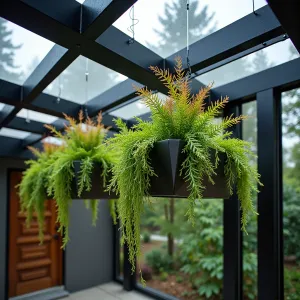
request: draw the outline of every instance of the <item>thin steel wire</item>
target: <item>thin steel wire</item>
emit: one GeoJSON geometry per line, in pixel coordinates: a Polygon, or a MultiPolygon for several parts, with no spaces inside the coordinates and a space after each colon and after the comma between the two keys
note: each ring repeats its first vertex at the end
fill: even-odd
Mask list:
{"type": "Polygon", "coordinates": [[[130,10],[129,12],[129,16],[132,21],[132,23],[127,29],[132,35],[133,36],[129,39],[128,43],[130,44],[133,44],[135,40],[135,29],[134,31],[135,26],[139,23],[139,19],[136,19],[135,16],[135,12],[134,5],[133,5],[130,10]]]}
{"type": "MultiPolygon", "coordinates": [[[[86,58],[86,62],[85,75],[85,103],[87,103],[89,95],[88,96],[89,80],[89,60],[90,59],[86,58]]],[[[86,119],[88,116],[88,114],[86,106],[84,110],[85,111],[86,119]]]]}
{"type": "Polygon", "coordinates": [[[187,30],[186,34],[187,40],[186,51],[187,49],[187,59],[186,57],[187,63],[188,72],[187,70],[187,76],[190,77],[192,73],[191,70],[189,55],[190,54],[189,43],[189,8],[190,10],[189,0],[187,0],[186,5],[186,15],[187,27],[186,25],[187,30]]]}

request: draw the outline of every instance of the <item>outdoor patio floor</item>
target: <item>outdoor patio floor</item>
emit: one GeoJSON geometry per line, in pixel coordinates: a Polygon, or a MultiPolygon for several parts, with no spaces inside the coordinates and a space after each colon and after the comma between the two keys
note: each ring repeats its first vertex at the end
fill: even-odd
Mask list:
{"type": "Polygon", "coordinates": [[[134,291],[128,292],[124,290],[121,284],[111,282],[109,283],[103,284],[95,287],[77,292],[71,294],[67,297],[63,298],[63,300],[114,300],[118,299],[123,300],[149,300],[154,299],[143,295],[138,292],[134,291]]]}

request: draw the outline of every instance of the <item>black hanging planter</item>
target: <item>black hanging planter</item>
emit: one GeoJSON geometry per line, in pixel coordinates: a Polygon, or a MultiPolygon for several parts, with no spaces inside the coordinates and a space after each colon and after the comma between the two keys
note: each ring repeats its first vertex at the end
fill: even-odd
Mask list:
{"type": "MultiPolygon", "coordinates": [[[[91,175],[91,180],[92,186],[90,191],[87,191],[83,190],[80,197],[78,195],[78,184],[80,172],[81,161],[78,160],[73,162],[75,176],[73,182],[72,195],[72,199],[116,199],[117,197],[115,193],[111,192],[107,192],[103,186],[102,169],[100,165],[99,164],[95,164],[91,175]]],[[[107,176],[106,180],[107,184],[111,178],[110,176],[107,176]]]]}
{"type": "MultiPolygon", "coordinates": [[[[184,153],[182,153],[185,143],[183,140],[175,139],[168,139],[156,143],[150,153],[151,164],[157,177],[155,176],[151,177],[151,186],[149,190],[149,194],[154,197],[185,198],[189,197],[188,184],[179,173],[183,162],[186,157],[184,153]]],[[[203,181],[205,188],[203,192],[203,198],[222,198],[224,199],[229,198],[229,191],[227,187],[226,180],[224,173],[224,168],[225,156],[222,152],[218,154],[220,159],[218,167],[216,171],[217,175],[213,177],[215,183],[214,185],[205,177],[203,181]]]]}

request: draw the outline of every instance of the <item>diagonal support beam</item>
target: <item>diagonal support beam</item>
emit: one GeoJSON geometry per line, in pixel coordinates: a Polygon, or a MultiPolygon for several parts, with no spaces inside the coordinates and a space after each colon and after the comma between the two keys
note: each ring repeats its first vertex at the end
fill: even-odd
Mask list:
{"type": "MultiPolygon", "coordinates": [[[[24,86],[22,102],[29,103],[33,101],[37,95],[43,91],[47,86],[51,82],[71,63],[80,55],[80,46],[83,41],[90,41],[90,39],[96,38],[112,25],[136,0],[126,0],[121,2],[117,0],[106,1],[106,3],[97,3],[93,0],[87,0],[85,5],[87,7],[81,11],[81,6],[79,7],[81,16],[78,20],[78,29],[82,30],[81,25],[81,17],[85,24],[89,24],[82,33],[72,30],[74,23],[71,28],[66,26],[60,22],[60,9],[58,0],[54,1],[57,9],[57,18],[53,18],[54,10],[51,17],[42,12],[45,7],[51,3],[53,6],[53,1],[48,0],[38,4],[35,0],[28,0],[27,3],[17,0],[8,0],[1,4],[1,16],[23,27],[28,29],[49,39],[56,38],[59,45],[55,45],[42,62],[38,66],[26,81],[24,86]],[[89,8],[94,7],[94,14],[91,14],[89,8]],[[38,5],[39,10],[30,6],[32,5],[38,5]],[[95,9],[100,5],[101,5],[100,11],[95,9]],[[40,24],[48,24],[45,26],[40,26],[40,24]],[[68,50],[62,47],[68,48],[68,50]]],[[[18,112],[19,108],[14,108],[7,115],[0,124],[0,128],[9,123],[18,112]]],[[[69,0],[63,5],[72,4],[69,0]]]]}

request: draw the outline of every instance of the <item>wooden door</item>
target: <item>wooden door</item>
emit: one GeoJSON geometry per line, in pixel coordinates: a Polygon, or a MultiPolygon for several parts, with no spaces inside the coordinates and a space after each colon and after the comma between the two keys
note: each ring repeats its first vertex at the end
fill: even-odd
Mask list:
{"type": "Polygon", "coordinates": [[[34,214],[30,228],[27,228],[25,222],[26,218],[26,214],[20,212],[19,198],[15,186],[20,183],[22,176],[21,172],[14,171],[10,173],[10,182],[9,205],[10,209],[9,214],[9,281],[9,288],[8,293],[10,297],[28,293],[62,284],[62,260],[61,237],[57,232],[57,228],[55,223],[56,219],[56,214],[55,201],[46,199],[45,204],[44,242],[40,245],[38,234],[38,225],[34,214]]]}

